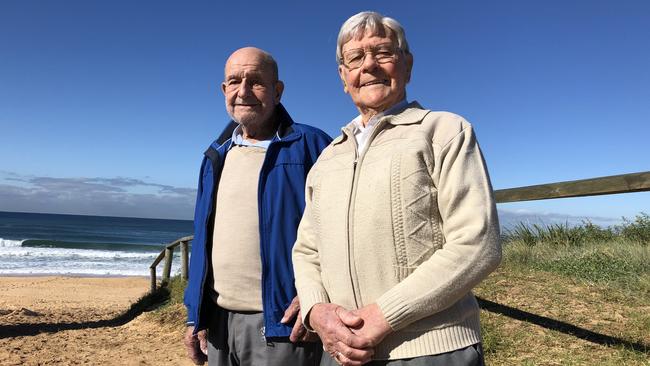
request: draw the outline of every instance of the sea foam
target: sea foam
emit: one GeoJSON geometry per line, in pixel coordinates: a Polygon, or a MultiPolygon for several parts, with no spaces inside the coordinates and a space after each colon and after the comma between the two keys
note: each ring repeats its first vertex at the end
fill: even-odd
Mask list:
{"type": "Polygon", "coordinates": [[[0,238],[0,247],[21,247],[24,240],[12,240],[0,238]]]}

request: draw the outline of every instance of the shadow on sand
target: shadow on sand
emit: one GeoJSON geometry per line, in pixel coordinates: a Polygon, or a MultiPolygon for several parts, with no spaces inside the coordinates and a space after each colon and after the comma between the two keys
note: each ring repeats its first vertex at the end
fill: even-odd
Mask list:
{"type": "Polygon", "coordinates": [[[91,329],[105,327],[115,327],[123,325],[129,322],[147,310],[151,310],[163,302],[169,299],[170,294],[168,288],[158,288],[155,292],[145,295],[136,302],[125,312],[113,318],[93,321],[70,323],[23,323],[8,325],[0,325],[0,339],[21,336],[32,336],[44,333],[55,333],[61,331],[70,330],[91,329]]]}

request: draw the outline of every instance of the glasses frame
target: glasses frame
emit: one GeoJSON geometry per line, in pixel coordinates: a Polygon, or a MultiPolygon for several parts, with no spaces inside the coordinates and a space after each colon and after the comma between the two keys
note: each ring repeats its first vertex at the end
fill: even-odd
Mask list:
{"type": "Polygon", "coordinates": [[[384,43],[369,47],[351,49],[342,54],[340,61],[341,65],[345,66],[349,70],[354,70],[362,67],[368,54],[372,56],[375,62],[379,64],[383,64],[390,63],[397,61],[399,54],[403,53],[403,51],[400,47],[396,46],[391,43],[384,43]],[[360,60],[360,64],[357,66],[350,66],[346,60],[345,55],[354,51],[363,51],[364,55],[360,60]],[[391,56],[380,59],[377,57],[381,48],[386,46],[390,46],[392,55],[391,56]]]}

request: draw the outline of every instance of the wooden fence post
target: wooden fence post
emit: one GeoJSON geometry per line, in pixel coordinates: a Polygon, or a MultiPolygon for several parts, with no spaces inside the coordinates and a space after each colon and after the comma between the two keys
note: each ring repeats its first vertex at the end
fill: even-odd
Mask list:
{"type": "Polygon", "coordinates": [[[173,255],[173,249],[169,248],[165,248],[165,262],[163,272],[163,276],[162,281],[165,285],[169,283],[170,278],[171,270],[173,255]]]}
{"type": "Polygon", "coordinates": [[[181,247],[181,273],[182,279],[187,280],[188,278],[188,258],[189,260],[188,253],[188,241],[184,241],[180,243],[181,247]]]}
{"type": "Polygon", "coordinates": [[[151,292],[155,292],[156,290],[157,283],[156,282],[156,270],[155,265],[154,267],[150,267],[151,286],[151,292]]]}

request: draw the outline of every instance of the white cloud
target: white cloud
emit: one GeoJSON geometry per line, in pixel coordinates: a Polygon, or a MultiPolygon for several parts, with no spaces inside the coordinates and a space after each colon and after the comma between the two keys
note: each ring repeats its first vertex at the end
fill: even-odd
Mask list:
{"type": "Polygon", "coordinates": [[[95,215],[187,219],[192,218],[196,192],[195,189],[165,185],[144,181],[139,179],[120,177],[107,178],[101,177],[47,177],[25,176],[3,171],[0,177],[0,211],[38,212],[95,215]]]}

